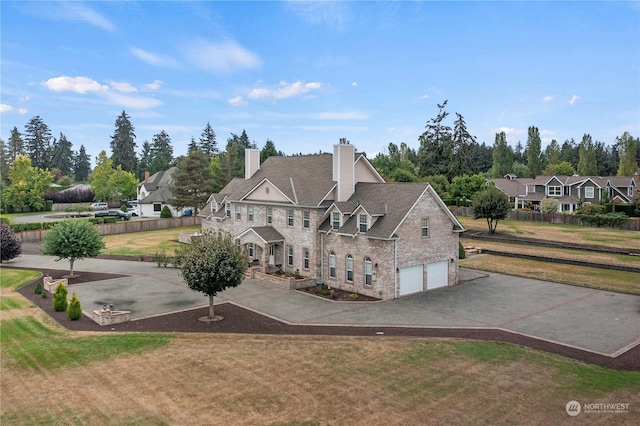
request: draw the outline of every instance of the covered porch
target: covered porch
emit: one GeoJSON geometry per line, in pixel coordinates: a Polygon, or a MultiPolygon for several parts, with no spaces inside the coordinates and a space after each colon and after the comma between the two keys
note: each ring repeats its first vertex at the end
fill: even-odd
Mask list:
{"type": "Polygon", "coordinates": [[[243,249],[247,257],[249,268],[256,269],[264,273],[272,272],[284,266],[286,255],[285,237],[272,227],[268,226],[262,227],[251,227],[236,236],[236,240],[243,249]]]}

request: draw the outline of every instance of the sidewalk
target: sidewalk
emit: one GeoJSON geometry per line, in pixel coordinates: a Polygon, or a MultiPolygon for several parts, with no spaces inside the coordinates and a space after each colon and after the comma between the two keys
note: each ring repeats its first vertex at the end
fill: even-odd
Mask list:
{"type": "MultiPolygon", "coordinates": [[[[640,296],[621,294],[523,278],[461,269],[462,282],[455,286],[384,302],[333,302],[300,292],[285,290],[254,280],[246,280],[239,287],[230,289],[215,297],[216,304],[229,302],[291,325],[341,325],[375,327],[410,327],[488,329],[504,330],[615,358],[640,343],[640,296]]],[[[116,310],[132,310],[132,319],[139,319],[209,305],[205,295],[191,291],[182,280],[177,269],[156,267],[155,263],[96,259],[76,261],[75,272],[88,271],[128,274],[128,277],[71,286],[82,301],[84,310],[88,312],[105,304],[113,304],[116,310]]],[[[51,256],[23,255],[11,261],[10,266],[61,269],[69,268],[66,261],[55,262],[51,256]]]]}

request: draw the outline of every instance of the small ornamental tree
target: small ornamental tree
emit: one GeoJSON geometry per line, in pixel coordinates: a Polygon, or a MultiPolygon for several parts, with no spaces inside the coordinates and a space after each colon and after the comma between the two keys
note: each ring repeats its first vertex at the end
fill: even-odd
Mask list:
{"type": "Polygon", "coordinates": [[[554,198],[549,198],[547,197],[542,200],[540,204],[540,208],[541,212],[546,213],[554,213],[558,212],[559,204],[558,200],[554,198]]]}
{"type": "Polygon", "coordinates": [[[189,249],[180,252],[178,261],[181,266],[180,274],[191,290],[201,292],[209,296],[209,316],[201,319],[205,321],[213,321],[223,319],[214,315],[214,296],[228,288],[240,285],[244,278],[244,273],[247,267],[247,260],[240,247],[227,235],[207,233],[195,240],[189,249]]]}
{"type": "Polygon", "coordinates": [[[75,292],[73,292],[72,297],[70,301],[67,309],[67,313],[70,320],[77,320],[81,318],[82,314],[81,304],[75,292]]]}
{"type": "Polygon", "coordinates": [[[47,233],[44,238],[44,254],[57,256],[56,262],[62,259],[68,259],[70,264],[70,277],[73,277],[73,269],[75,260],[90,257],[96,257],[105,246],[104,241],[93,224],[83,220],[75,220],[71,219],[59,222],[51,229],[47,233]]]}
{"type": "Polygon", "coordinates": [[[56,287],[53,297],[53,307],[55,311],[60,312],[67,310],[68,304],[67,296],[68,292],[67,288],[61,283],[56,287]]]}
{"type": "Polygon", "coordinates": [[[8,261],[16,257],[21,254],[21,242],[12,229],[9,225],[4,222],[0,222],[0,262],[8,261]]]}
{"type": "Polygon", "coordinates": [[[511,206],[507,196],[494,186],[489,186],[484,190],[476,194],[476,195],[473,201],[473,207],[474,219],[485,218],[487,222],[490,234],[494,234],[499,220],[506,218],[511,208],[511,206]]]}

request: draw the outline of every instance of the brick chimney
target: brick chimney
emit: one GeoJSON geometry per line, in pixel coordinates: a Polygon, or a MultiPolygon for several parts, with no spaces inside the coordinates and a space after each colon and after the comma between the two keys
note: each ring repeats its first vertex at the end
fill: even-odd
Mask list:
{"type": "Polygon", "coordinates": [[[341,138],[339,144],[334,145],[333,154],[333,180],[337,182],[337,188],[336,201],[347,201],[355,191],[355,147],[348,142],[345,138],[341,138]]]}
{"type": "Polygon", "coordinates": [[[145,171],[144,174],[144,180],[148,180],[150,176],[150,175],[149,171],[145,171]]]}
{"type": "Polygon", "coordinates": [[[254,149],[246,148],[245,151],[245,179],[250,179],[260,168],[260,149],[254,149]]]}

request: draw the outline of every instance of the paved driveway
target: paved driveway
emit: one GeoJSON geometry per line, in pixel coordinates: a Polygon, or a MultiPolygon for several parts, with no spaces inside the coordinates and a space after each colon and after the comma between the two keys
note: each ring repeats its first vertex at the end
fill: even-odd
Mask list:
{"type": "MultiPolygon", "coordinates": [[[[640,296],[629,295],[497,274],[482,273],[461,269],[462,281],[459,285],[385,302],[333,302],[300,292],[284,290],[255,280],[245,280],[241,286],[223,292],[216,299],[216,303],[230,302],[290,324],[465,328],[497,328],[609,356],[617,356],[640,343],[640,296]]],[[[76,291],[87,313],[106,304],[113,304],[116,310],[130,310],[134,320],[181,310],[208,306],[207,296],[191,291],[182,281],[176,269],[157,267],[154,263],[142,262],[88,259],[76,262],[75,270],[79,272],[83,270],[127,274],[126,278],[72,285],[71,290],[76,291]]],[[[67,261],[55,262],[53,257],[46,256],[24,255],[12,261],[15,266],[61,269],[68,267],[67,261]]]]}

